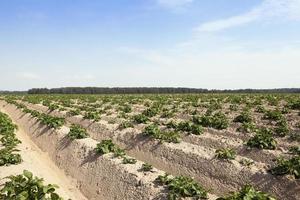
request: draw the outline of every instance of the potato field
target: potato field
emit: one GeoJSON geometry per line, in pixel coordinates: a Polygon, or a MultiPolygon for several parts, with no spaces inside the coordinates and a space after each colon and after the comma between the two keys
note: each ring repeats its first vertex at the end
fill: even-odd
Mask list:
{"type": "MultiPolygon", "coordinates": [[[[17,165],[23,161],[17,147],[21,142],[14,133],[18,127],[25,132],[33,143],[46,153],[54,164],[76,183],[76,187],[87,199],[102,200],[120,200],[165,199],[169,200],[190,199],[229,200],[300,200],[300,95],[294,94],[159,94],[89,95],[50,95],[0,95],[0,170],[9,165],[17,165]]],[[[63,199],[55,190],[57,182],[40,188],[37,196],[42,193],[50,199],[63,199]]],[[[11,193],[17,193],[10,182],[0,188],[0,199],[15,199],[11,193]]],[[[22,176],[34,182],[32,174],[29,169],[21,175],[9,178],[20,182],[22,176]]],[[[29,191],[24,195],[32,195],[29,191]]]]}

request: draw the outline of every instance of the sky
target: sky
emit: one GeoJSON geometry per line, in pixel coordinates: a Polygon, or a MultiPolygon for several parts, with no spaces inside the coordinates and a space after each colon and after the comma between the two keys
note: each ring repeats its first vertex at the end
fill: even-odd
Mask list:
{"type": "Polygon", "coordinates": [[[186,87],[216,89],[258,88],[273,88],[300,87],[300,0],[146,0],[0,0],[0,90],[24,90],[35,87],[97,86],[102,87],[186,87]]]}

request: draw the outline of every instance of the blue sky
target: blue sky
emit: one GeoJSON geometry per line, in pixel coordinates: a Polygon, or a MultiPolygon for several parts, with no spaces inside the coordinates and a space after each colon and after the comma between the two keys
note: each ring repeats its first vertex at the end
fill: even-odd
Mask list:
{"type": "Polygon", "coordinates": [[[255,88],[300,87],[300,0],[229,0],[148,0],[11,0],[0,0],[0,90],[21,90],[36,87],[87,86],[164,86],[208,88],[255,88]]]}

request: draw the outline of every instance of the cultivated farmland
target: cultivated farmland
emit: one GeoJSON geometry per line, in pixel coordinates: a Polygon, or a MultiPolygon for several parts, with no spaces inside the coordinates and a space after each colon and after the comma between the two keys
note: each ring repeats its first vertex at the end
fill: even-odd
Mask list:
{"type": "MultiPolygon", "coordinates": [[[[207,199],[232,200],[249,199],[265,200],[282,199],[295,200],[300,199],[300,96],[289,94],[194,94],[148,95],[18,95],[1,96],[0,106],[40,149],[46,152],[59,169],[76,181],[77,187],[87,199],[158,199],[207,199]]],[[[14,150],[19,141],[15,136],[11,136],[10,162],[22,162],[14,150]]],[[[2,152],[9,147],[1,147],[2,152]]],[[[0,156],[0,164],[5,162],[0,156]]],[[[0,131],[3,125],[0,120],[0,131]]]]}

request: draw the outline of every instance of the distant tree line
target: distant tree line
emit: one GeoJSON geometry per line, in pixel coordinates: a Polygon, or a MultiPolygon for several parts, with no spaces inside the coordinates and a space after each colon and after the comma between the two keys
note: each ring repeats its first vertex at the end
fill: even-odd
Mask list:
{"type": "Polygon", "coordinates": [[[113,88],[105,87],[65,87],[61,88],[54,88],[50,89],[46,88],[35,88],[28,90],[28,94],[130,94],[165,93],[169,94],[176,93],[300,93],[300,88],[291,88],[269,89],[248,89],[226,90],[211,90],[205,89],[189,88],[177,87],[179,88],[167,87],[111,87],[113,88]]]}
{"type": "Polygon", "coordinates": [[[0,94],[26,94],[29,92],[25,91],[0,91],[0,94]]]}

